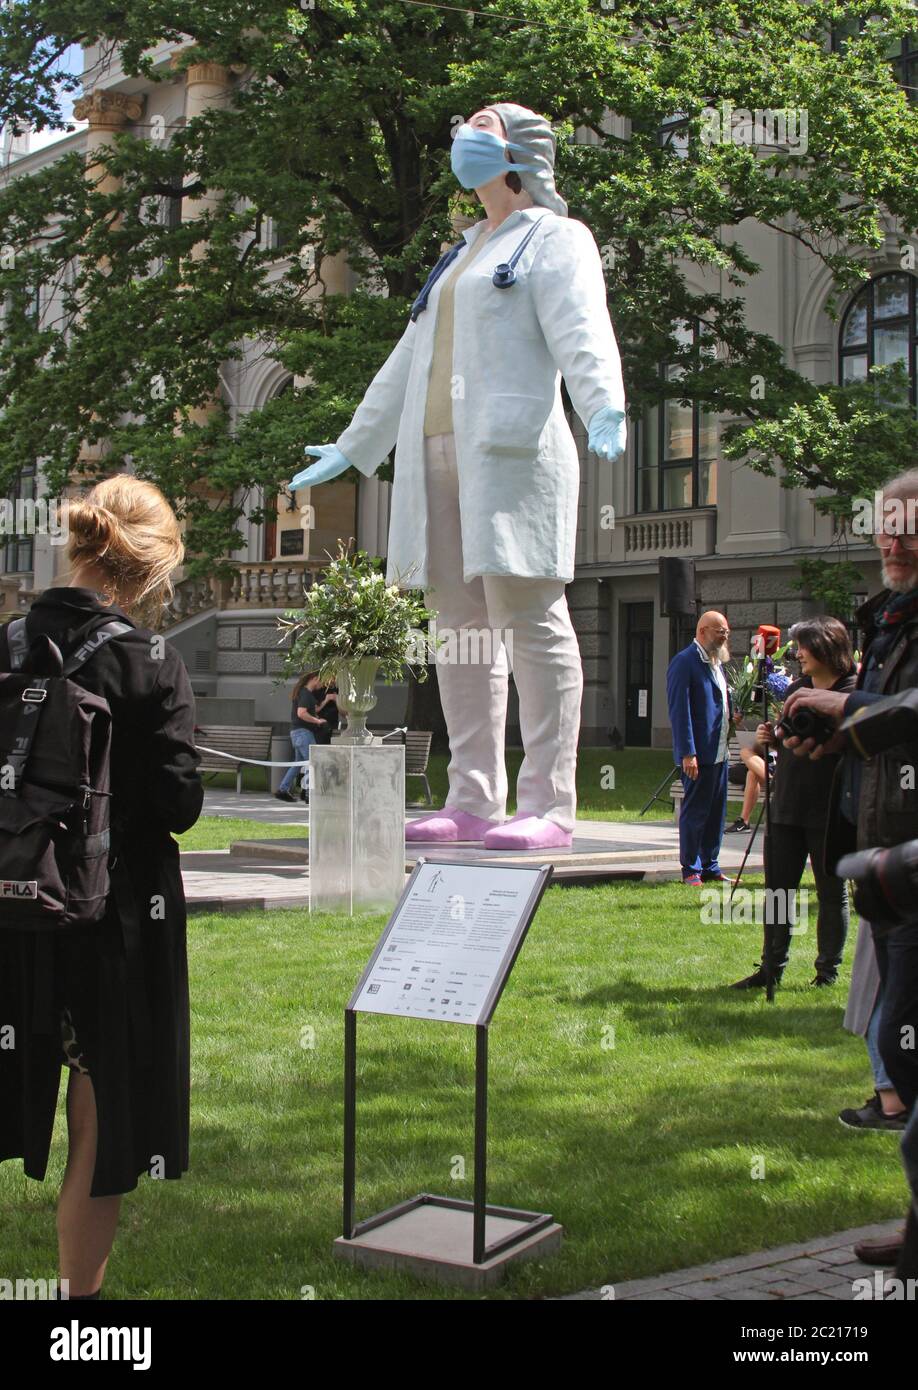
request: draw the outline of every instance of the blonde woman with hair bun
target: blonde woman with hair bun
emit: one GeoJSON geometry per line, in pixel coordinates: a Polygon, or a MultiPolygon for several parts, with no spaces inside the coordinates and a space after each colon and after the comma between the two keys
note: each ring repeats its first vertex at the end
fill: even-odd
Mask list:
{"type": "MultiPolygon", "coordinates": [[[[131,630],[100,647],[74,677],[81,686],[107,699],[112,711],[111,778],[112,853],[119,852],[129,872],[135,921],[110,896],[105,917],[91,927],[71,928],[48,937],[15,930],[0,932],[0,1019],[18,1021],[16,1048],[0,1052],[0,1160],[21,1157],[26,1175],[40,1181],[45,1177],[62,1065],[67,1067],[68,1158],[57,1209],[60,1278],[69,1282],[70,1298],[98,1298],[119,1219],[121,1196],[135,1188],[142,1174],[177,1179],[188,1169],[190,1068],[186,909],[175,834],[189,829],[200,816],[204,795],[194,743],[195,701],[182,657],[156,630],[173,589],[171,575],[185,557],[179,522],[163,493],[150,482],[122,473],[97,483],[82,497],[67,500],[69,570],[59,584],[40,593],[26,617],[26,636],[48,635],[65,655],[112,616],[132,624],[131,630]]],[[[11,668],[6,633],[0,627],[0,670],[11,668]]]]}

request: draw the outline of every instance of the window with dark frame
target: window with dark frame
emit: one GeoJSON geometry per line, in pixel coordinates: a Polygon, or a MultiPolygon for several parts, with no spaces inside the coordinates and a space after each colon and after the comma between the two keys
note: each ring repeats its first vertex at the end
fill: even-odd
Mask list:
{"type": "MultiPolygon", "coordinates": [[[[14,532],[0,535],[0,572],[7,574],[31,572],[34,566],[34,538],[31,534],[14,532]]],[[[16,501],[35,498],[36,476],[36,466],[34,462],[21,467],[7,496],[12,506],[14,525],[15,523],[16,501]]]]}
{"type": "Polygon", "coordinates": [[[838,380],[842,384],[865,380],[871,367],[900,362],[905,364],[910,378],[910,398],[913,405],[918,403],[916,391],[916,343],[918,339],[918,323],[916,319],[916,289],[918,278],[907,272],[894,271],[875,276],[853,298],[842,318],[839,336],[838,380]]]}
{"type": "MultiPolygon", "coordinates": [[[[907,100],[914,103],[918,98],[918,33],[912,33],[899,38],[891,38],[886,53],[896,81],[904,90],[907,100]]],[[[847,20],[832,27],[830,38],[831,52],[843,52],[847,41],[861,32],[867,22],[865,18],[847,20]]]]}
{"type": "MultiPolygon", "coordinates": [[[[719,434],[717,414],[706,411],[697,401],[685,404],[675,396],[669,396],[648,409],[639,425],[636,458],[635,512],[648,512],[684,510],[716,506],[716,477],[719,434]]],[[[713,345],[703,345],[708,326],[695,319],[691,324],[678,324],[674,331],[677,341],[686,347],[700,342],[703,351],[713,352],[713,345]]],[[[661,377],[668,382],[677,382],[684,373],[681,364],[663,362],[660,368],[661,377]]]]}

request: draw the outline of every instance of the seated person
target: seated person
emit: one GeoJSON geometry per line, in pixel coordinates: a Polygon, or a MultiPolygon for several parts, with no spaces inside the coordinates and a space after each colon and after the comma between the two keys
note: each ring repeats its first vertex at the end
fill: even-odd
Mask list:
{"type": "MultiPolygon", "coordinates": [[[[727,827],[727,833],[748,833],[751,829],[751,817],[759,795],[759,789],[764,786],[765,772],[764,759],[755,747],[741,747],[740,752],[742,766],[731,766],[728,773],[728,781],[730,785],[745,787],[741,815],[733,824],[727,827]]],[[[773,775],[776,762],[776,752],[769,748],[769,774],[773,775]]]]}

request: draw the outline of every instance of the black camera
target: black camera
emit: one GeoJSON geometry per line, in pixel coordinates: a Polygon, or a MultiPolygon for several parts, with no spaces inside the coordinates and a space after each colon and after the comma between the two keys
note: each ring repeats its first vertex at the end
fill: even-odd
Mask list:
{"type": "Polygon", "coordinates": [[[863,757],[869,757],[918,738],[918,689],[909,689],[895,696],[887,697],[860,708],[841,725],[841,732],[848,734],[851,748],[863,757]]]}
{"type": "Polygon", "coordinates": [[[844,856],[838,862],[835,871],[838,877],[854,879],[855,884],[854,907],[865,920],[892,928],[915,918],[915,903],[918,892],[918,839],[889,848],[873,848],[844,856]]]}
{"type": "Polygon", "coordinates": [[[804,706],[800,706],[777,723],[776,730],[781,730],[785,737],[792,736],[804,739],[813,738],[818,746],[829,740],[836,731],[836,725],[815,711],[804,706]]]}

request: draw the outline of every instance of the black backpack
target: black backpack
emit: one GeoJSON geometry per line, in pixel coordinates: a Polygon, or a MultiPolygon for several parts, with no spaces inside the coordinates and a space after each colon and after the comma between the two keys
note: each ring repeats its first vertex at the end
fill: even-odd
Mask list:
{"type": "Polygon", "coordinates": [[[0,927],[40,931],[89,925],[101,921],[112,886],[110,757],[112,714],[108,701],[70,679],[104,644],[134,628],[134,623],[95,616],[80,632],[68,657],[47,634],[28,639],[25,617],[13,619],[6,627],[10,672],[0,672],[0,927]]]}

